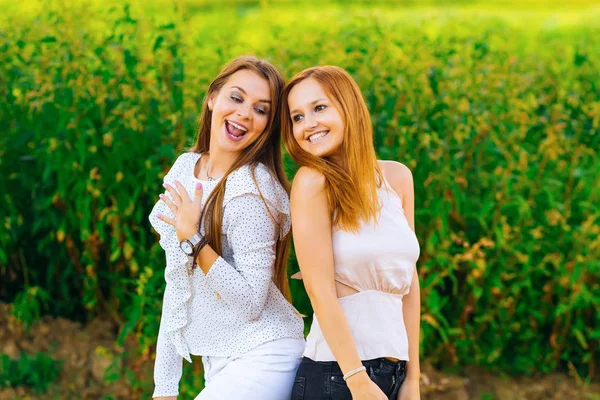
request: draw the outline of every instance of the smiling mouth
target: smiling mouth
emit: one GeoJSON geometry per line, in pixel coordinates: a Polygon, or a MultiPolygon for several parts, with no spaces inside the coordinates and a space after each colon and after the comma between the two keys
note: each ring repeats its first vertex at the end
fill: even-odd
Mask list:
{"type": "Polygon", "coordinates": [[[231,138],[235,140],[239,140],[244,137],[244,136],[248,131],[248,129],[242,125],[239,124],[232,121],[226,120],[226,127],[225,125],[226,132],[231,138]]]}
{"type": "Polygon", "coordinates": [[[310,143],[314,143],[319,141],[323,138],[329,134],[329,131],[321,131],[310,135],[307,139],[310,143]]]}

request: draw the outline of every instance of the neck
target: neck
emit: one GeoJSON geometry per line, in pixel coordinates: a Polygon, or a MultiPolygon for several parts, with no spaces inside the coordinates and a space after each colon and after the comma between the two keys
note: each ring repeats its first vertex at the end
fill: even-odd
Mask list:
{"type": "Polygon", "coordinates": [[[338,166],[344,169],[346,168],[344,157],[343,157],[341,149],[338,149],[336,152],[328,156],[329,159],[338,166]]]}
{"type": "Polygon", "coordinates": [[[238,152],[235,153],[231,152],[223,151],[217,148],[211,143],[209,151],[210,170],[207,172],[211,175],[209,176],[218,178],[224,175],[235,162],[239,156],[238,152]]]}

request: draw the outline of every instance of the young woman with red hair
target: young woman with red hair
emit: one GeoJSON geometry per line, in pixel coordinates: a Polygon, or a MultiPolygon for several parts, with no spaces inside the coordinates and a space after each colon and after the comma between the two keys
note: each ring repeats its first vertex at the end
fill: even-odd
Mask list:
{"type": "Polygon", "coordinates": [[[414,230],[414,193],[412,175],[407,167],[398,162],[377,160],[374,148],[371,122],[365,102],[357,85],[348,73],[339,67],[323,66],[303,70],[287,84],[283,92],[282,131],[286,148],[292,157],[301,167],[294,178],[291,194],[292,227],[295,249],[303,281],[314,310],[314,317],[302,360],[295,379],[292,400],[306,399],[315,400],[415,400],[419,399],[419,346],[420,294],[416,264],[419,254],[419,246],[414,230]]]}

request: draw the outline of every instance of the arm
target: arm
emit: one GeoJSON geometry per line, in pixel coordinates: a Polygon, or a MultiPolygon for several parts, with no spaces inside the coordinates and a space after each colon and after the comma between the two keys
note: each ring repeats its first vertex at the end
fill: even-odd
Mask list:
{"type": "Polygon", "coordinates": [[[418,275],[415,267],[415,270],[411,284],[411,288],[410,293],[403,298],[403,312],[405,324],[407,331],[409,346],[409,360],[407,364],[407,379],[414,379],[419,380],[420,374],[419,349],[420,323],[420,289],[418,275]]]}
{"type": "MultiPolygon", "coordinates": [[[[407,377],[403,388],[411,387],[412,391],[416,390],[418,394],[420,372],[419,349],[420,338],[420,289],[418,275],[415,265],[413,276],[409,293],[403,297],[403,312],[404,320],[407,331],[409,350],[409,360],[407,364],[407,377]]],[[[382,165],[386,178],[392,187],[401,198],[405,216],[411,229],[415,232],[414,213],[414,185],[411,171],[405,165],[395,162],[387,162],[382,165]]],[[[418,397],[413,394],[409,395],[405,398],[413,399],[418,397]]],[[[402,390],[399,398],[402,398],[402,390]]]]}
{"type": "Polygon", "coordinates": [[[247,194],[232,199],[225,208],[223,222],[223,231],[227,236],[227,240],[232,250],[235,263],[235,268],[216,254],[213,249],[207,246],[201,250],[197,258],[198,265],[206,274],[207,282],[212,289],[219,294],[224,301],[249,321],[259,317],[264,307],[273,275],[273,267],[275,259],[275,248],[278,232],[276,223],[270,215],[263,200],[258,196],[251,194],[247,194]]]}
{"type": "MultiPolygon", "coordinates": [[[[362,365],[345,315],[338,300],[335,286],[331,231],[331,221],[325,189],[325,177],[314,170],[302,167],[295,176],[292,187],[291,200],[292,228],[296,254],[306,290],[326,340],[342,371],[346,373],[362,365]]],[[[385,396],[364,371],[349,378],[347,382],[354,399],[385,399],[385,396]]]]}
{"type": "MultiPolygon", "coordinates": [[[[407,364],[407,379],[415,378],[418,381],[420,374],[419,347],[420,339],[420,289],[418,273],[415,265],[410,291],[403,299],[403,311],[405,323],[407,331],[409,346],[409,357],[410,361],[407,364]]],[[[399,173],[402,186],[401,195],[405,215],[412,230],[415,231],[414,212],[414,185],[411,171],[400,163],[399,173]]]]}
{"type": "MultiPolygon", "coordinates": [[[[223,223],[222,228],[233,251],[235,263],[235,267],[229,264],[208,245],[203,247],[196,258],[197,264],[205,275],[208,285],[233,309],[246,319],[253,320],[259,317],[264,307],[272,279],[277,235],[277,224],[272,218],[261,198],[253,194],[245,194],[232,198],[224,208],[223,223]]],[[[158,217],[176,227],[178,240],[191,237],[196,233],[196,222],[200,216],[202,193],[202,185],[197,185],[193,201],[180,183],[176,181],[175,188],[169,185],[164,186],[173,197],[173,201],[164,196],[160,197],[169,207],[175,216],[174,220],[162,214],[158,217]]]]}

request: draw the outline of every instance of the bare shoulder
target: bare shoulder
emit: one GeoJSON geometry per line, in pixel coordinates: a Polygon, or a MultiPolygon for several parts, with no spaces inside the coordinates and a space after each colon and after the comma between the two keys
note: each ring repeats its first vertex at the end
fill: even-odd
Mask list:
{"type": "Polygon", "coordinates": [[[326,183],[325,176],[317,170],[309,167],[301,167],[297,172],[292,183],[292,197],[298,197],[303,198],[312,197],[324,191],[326,183]]]}
{"type": "Polygon", "coordinates": [[[378,162],[381,168],[383,174],[385,178],[393,188],[397,191],[404,192],[407,187],[413,187],[413,178],[411,170],[404,164],[396,161],[388,160],[379,160],[378,162]]]}

